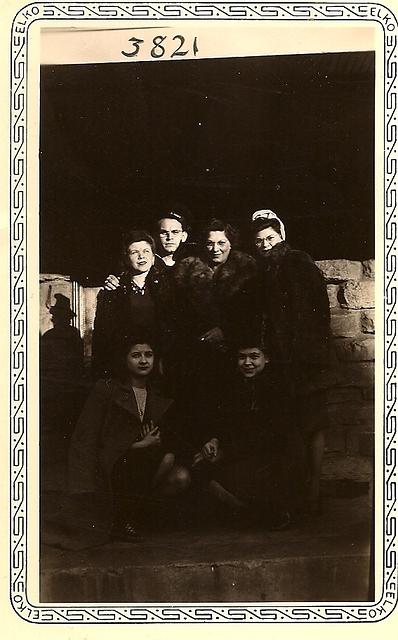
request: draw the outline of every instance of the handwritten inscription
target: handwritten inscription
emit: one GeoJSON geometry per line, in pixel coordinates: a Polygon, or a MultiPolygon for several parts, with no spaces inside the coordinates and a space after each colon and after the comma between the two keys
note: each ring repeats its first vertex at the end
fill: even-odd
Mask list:
{"type": "MultiPolygon", "coordinates": [[[[192,52],[195,57],[199,51],[198,46],[198,40],[196,36],[193,38],[192,42],[186,42],[186,38],[182,35],[176,35],[172,37],[161,35],[157,35],[150,41],[150,56],[155,59],[159,59],[165,56],[170,58],[179,57],[183,57],[192,52]]],[[[127,50],[122,50],[121,53],[126,57],[133,58],[139,55],[146,40],[132,36],[128,41],[130,44],[127,50]]]]}

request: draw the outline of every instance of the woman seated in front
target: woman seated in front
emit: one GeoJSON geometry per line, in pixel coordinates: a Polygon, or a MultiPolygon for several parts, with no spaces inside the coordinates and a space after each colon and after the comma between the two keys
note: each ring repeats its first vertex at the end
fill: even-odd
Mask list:
{"type": "Polygon", "coordinates": [[[207,420],[204,436],[205,443],[197,454],[193,465],[209,480],[209,491],[238,517],[239,522],[260,523],[266,527],[277,529],[289,526],[293,513],[297,511],[303,495],[302,483],[304,475],[301,440],[291,416],[291,410],[282,386],[278,382],[272,369],[268,353],[261,340],[249,338],[241,340],[236,353],[236,370],[233,376],[223,381],[219,394],[218,411],[211,412],[212,423],[207,420]]]}
{"type": "Polygon", "coordinates": [[[137,527],[157,497],[174,495],[187,488],[191,478],[185,468],[176,464],[174,451],[178,444],[179,429],[177,423],[182,418],[174,409],[174,402],[157,391],[151,382],[155,364],[155,353],[153,340],[142,335],[125,340],[121,352],[121,365],[117,374],[111,378],[97,381],[80,416],[72,439],[70,451],[70,492],[78,498],[83,494],[89,499],[84,502],[102,504],[93,517],[93,527],[104,531],[111,529],[112,538],[133,541],[137,540],[137,527]]]}

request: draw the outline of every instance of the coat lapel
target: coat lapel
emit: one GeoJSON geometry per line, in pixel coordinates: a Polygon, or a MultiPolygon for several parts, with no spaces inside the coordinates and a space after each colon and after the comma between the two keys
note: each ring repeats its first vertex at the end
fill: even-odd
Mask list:
{"type": "Polygon", "coordinates": [[[165,398],[159,395],[153,389],[149,389],[148,392],[147,400],[144,418],[144,422],[149,422],[147,421],[152,420],[155,426],[158,422],[163,416],[172,404],[174,400],[167,398],[165,398]]]}
{"type": "MultiPolygon", "coordinates": [[[[144,418],[144,422],[149,422],[151,419],[155,425],[162,417],[173,403],[173,399],[165,398],[160,395],[154,390],[148,387],[148,392],[144,418]]],[[[140,425],[141,422],[135,397],[133,390],[128,384],[120,384],[115,390],[114,401],[117,405],[129,412],[137,421],[140,425]]]]}
{"type": "Polygon", "coordinates": [[[138,409],[134,393],[132,388],[127,384],[120,384],[116,390],[114,398],[114,402],[119,406],[124,409],[132,415],[139,423],[141,422],[139,416],[138,409]]]}

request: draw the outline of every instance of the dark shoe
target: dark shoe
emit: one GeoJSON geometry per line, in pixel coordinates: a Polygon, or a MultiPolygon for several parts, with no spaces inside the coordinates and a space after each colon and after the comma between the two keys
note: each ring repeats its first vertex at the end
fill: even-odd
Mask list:
{"type": "Polygon", "coordinates": [[[114,525],[112,529],[111,536],[111,541],[120,541],[133,543],[137,543],[143,541],[143,536],[139,534],[135,525],[130,522],[126,522],[126,523],[114,525]]]}

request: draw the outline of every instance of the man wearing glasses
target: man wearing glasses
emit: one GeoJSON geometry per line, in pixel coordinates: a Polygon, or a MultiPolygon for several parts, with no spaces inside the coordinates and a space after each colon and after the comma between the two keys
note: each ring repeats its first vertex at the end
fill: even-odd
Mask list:
{"type": "Polygon", "coordinates": [[[155,234],[157,245],[157,254],[163,261],[167,267],[173,267],[176,262],[176,253],[180,247],[180,245],[186,242],[188,235],[186,229],[186,225],[183,216],[178,213],[170,212],[166,216],[161,218],[156,221],[157,230],[155,234]]]}

